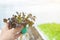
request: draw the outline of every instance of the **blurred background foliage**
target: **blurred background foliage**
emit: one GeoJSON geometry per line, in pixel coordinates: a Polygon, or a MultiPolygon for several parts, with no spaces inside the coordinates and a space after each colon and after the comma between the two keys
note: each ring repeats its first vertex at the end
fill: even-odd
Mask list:
{"type": "Polygon", "coordinates": [[[54,23],[47,23],[43,24],[39,24],[38,27],[46,36],[47,34],[48,40],[60,40],[60,24],[54,23]]]}

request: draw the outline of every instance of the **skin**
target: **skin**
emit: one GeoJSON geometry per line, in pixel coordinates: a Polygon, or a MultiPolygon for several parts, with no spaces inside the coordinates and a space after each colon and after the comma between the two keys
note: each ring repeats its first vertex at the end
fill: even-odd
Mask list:
{"type": "Polygon", "coordinates": [[[20,26],[16,28],[8,29],[8,24],[5,24],[7,25],[3,28],[1,33],[0,34],[0,40],[15,40],[22,34],[20,33],[23,27],[23,25],[20,26]]]}

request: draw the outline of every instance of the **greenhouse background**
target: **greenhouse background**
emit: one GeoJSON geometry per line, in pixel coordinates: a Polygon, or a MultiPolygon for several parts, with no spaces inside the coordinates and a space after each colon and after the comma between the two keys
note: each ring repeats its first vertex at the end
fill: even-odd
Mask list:
{"type": "Polygon", "coordinates": [[[16,11],[21,12],[25,12],[26,14],[31,13],[36,16],[36,20],[34,25],[36,29],[41,36],[44,40],[60,40],[59,36],[60,38],[60,0],[0,0],[0,29],[2,29],[4,27],[3,18],[8,18],[12,16],[10,15],[16,14],[16,11]],[[48,30],[48,31],[47,32],[47,30],[48,30]],[[50,33],[49,34],[49,32],[50,32],[50,33]],[[57,34],[59,35],[56,35],[57,34]]]}

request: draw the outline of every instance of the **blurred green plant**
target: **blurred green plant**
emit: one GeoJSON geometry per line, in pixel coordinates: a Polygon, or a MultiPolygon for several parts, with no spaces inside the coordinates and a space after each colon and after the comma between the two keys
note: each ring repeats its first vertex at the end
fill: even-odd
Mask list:
{"type": "Polygon", "coordinates": [[[38,27],[46,36],[47,34],[48,40],[60,40],[60,24],[52,23],[44,23],[46,24],[42,24],[38,25],[38,27]]]}

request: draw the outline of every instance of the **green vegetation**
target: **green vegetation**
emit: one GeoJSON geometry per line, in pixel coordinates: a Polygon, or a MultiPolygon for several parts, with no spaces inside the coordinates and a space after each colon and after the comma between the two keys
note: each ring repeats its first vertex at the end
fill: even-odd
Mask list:
{"type": "Polygon", "coordinates": [[[48,40],[60,40],[60,24],[52,23],[45,23],[47,24],[42,24],[38,25],[38,27],[46,36],[47,34],[48,40]]]}

